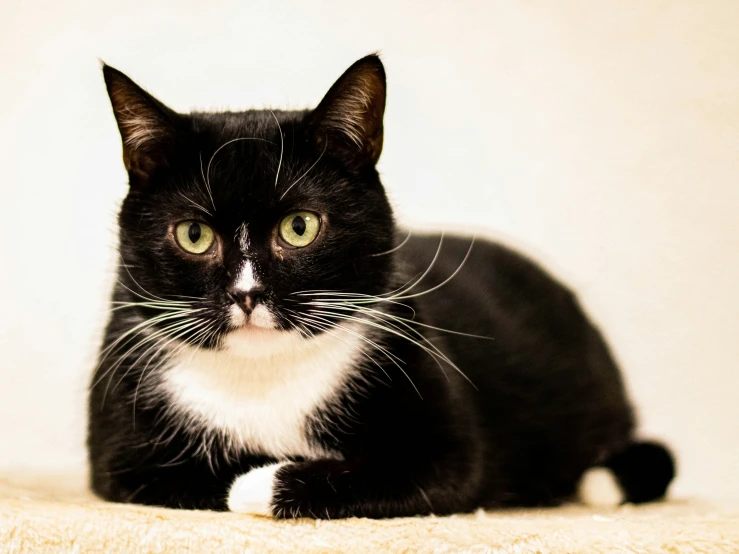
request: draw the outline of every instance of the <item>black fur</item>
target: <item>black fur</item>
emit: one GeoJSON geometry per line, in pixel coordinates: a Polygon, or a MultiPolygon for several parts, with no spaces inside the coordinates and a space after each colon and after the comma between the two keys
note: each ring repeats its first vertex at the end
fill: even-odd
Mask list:
{"type": "MultiPolygon", "coordinates": [[[[293,330],[315,314],[314,296],[295,294],[300,291],[323,290],[377,297],[406,286],[398,302],[378,302],[370,307],[406,320],[372,336],[401,363],[369,347],[359,375],[343,397],[319,409],[309,434],[313,442],[340,454],[343,460],[299,460],[277,472],[281,485],[274,501],[275,516],[382,517],[470,511],[478,507],[553,505],[571,498],[583,472],[594,465],[610,464],[635,502],[662,497],[674,473],[670,456],[662,446],[634,446],[634,417],[617,368],[599,331],[586,319],[574,295],[531,261],[495,243],[459,237],[413,236],[397,250],[406,233],[398,229],[374,165],[381,150],[385,88],[384,69],[375,55],[354,63],[314,111],[260,111],[176,114],[111,67],[104,66],[105,79],[125,144],[124,159],[132,185],[120,211],[120,263],[112,313],[90,391],[88,440],[93,490],[108,500],[186,508],[225,509],[228,488],[236,477],[275,459],[245,451],[231,456],[217,440],[204,444],[168,412],[165,400],[152,392],[158,372],[166,371],[167,352],[136,345],[148,336],[135,327],[163,312],[156,301],[175,300],[199,309],[211,333],[203,336],[202,328],[181,332],[171,344],[189,343],[216,350],[229,327],[227,314],[233,300],[227,292],[244,257],[236,235],[246,221],[251,244],[248,253],[265,287],[262,300],[276,316],[280,329],[293,330]],[[281,217],[300,208],[321,214],[324,224],[316,242],[298,251],[281,248],[273,233],[281,217]],[[199,260],[180,251],[171,236],[173,224],[190,218],[205,221],[218,233],[216,250],[199,260]],[[409,341],[407,337],[443,352],[460,371],[409,341]],[[639,474],[642,455],[655,463],[639,474]]],[[[337,325],[348,312],[325,307],[325,320],[337,325]]],[[[154,324],[148,332],[167,332],[167,320],[154,324]]]]}

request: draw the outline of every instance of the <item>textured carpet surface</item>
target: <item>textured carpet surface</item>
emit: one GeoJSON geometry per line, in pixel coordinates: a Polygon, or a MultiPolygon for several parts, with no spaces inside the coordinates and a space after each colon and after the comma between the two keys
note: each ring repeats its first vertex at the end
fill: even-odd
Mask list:
{"type": "Polygon", "coordinates": [[[351,554],[393,552],[549,553],[656,552],[683,553],[739,553],[739,504],[675,501],[644,506],[602,510],[573,506],[543,510],[522,510],[471,514],[462,516],[410,518],[377,521],[364,519],[279,521],[235,514],[161,509],[105,503],[95,498],[85,489],[84,479],[78,476],[34,477],[0,476],[0,552],[23,553],[69,552],[114,554],[120,552],[185,553],[276,552],[324,553],[347,552],[351,554]]]}

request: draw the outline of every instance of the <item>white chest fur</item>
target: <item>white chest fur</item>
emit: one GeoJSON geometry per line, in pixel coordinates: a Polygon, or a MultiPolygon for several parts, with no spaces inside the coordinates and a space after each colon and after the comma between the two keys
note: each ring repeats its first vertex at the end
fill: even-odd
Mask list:
{"type": "Polygon", "coordinates": [[[212,351],[188,348],[180,352],[162,376],[160,384],[176,417],[181,419],[183,427],[194,431],[206,441],[216,435],[222,438],[229,451],[268,455],[281,460],[294,455],[311,459],[337,456],[310,442],[307,434],[308,424],[316,409],[344,392],[350,375],[361,351],[362,344],[355,331],[325,333],[309,340],[294,333],[253,330],[231,333],[226,339],[224,351],[212,351]]]}

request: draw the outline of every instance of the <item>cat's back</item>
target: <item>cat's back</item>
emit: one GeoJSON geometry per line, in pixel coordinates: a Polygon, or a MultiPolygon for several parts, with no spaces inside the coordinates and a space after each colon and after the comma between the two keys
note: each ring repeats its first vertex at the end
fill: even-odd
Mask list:
{"type": "Polygon", "coordinates": [[[534,328],[542,332],[545,325],[550,332],[564,332],[559,323],[579,310],[576,299],[572,292],[538,265],[523,255],[499,243],[483,238],[426,234],[413,234],[398,252],[401,270],[413,288],[406,296],[412,296],[433,319],[442,319],[448,324],[442,327],[474,334],[485,334],[491,331],[504,332],[503,327],[491,328],[494,321],[510,330],[523,324],[530,330],[534,328]]]}
{"type": "MultiPolygon", "coordinates": [[[[413,288],[400,296],[412,302],[426,323],[452,332],[479,335],[474,337],[435,331],[430,334],[442,341],[451,354],[472,373],[504,375],[513,367],[518,379],[532,378],[540,382],[550,375],[578,373],[577,383],[597,381],[620,394],[622,388],[619,372],[598,330],[588,319],[574,293],[533,261],[505,246],[485,239],[455,236],[421,235],[411,237],[401,251],[401,265],[413,288]]],[[[569,379],[562,382],[561,387],[579,388],[569,379]]]]}

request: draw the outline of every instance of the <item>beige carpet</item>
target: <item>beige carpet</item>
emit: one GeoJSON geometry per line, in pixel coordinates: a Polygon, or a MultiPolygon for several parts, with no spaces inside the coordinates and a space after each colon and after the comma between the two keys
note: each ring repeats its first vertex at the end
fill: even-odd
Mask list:
{"type": "Polygon", "coordinates": [[[378,521],[361,519],[328,521],[281,521],[235,514],[158,509],[101,502],[87,492],[80,477],[26,477],[0,475],[0,552],[21,553],[114,553],[122,552],[185,553],[243,553],[298,552],[305,553],[460,552],[483,553],[599,553],[604,552],[739,553],[739,504],[675,501],[638,507],[628,506],[613,510],[597,510],[576,506],[545,510],[522,510],[447,517],[410,518],[378,521]]]}

